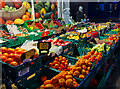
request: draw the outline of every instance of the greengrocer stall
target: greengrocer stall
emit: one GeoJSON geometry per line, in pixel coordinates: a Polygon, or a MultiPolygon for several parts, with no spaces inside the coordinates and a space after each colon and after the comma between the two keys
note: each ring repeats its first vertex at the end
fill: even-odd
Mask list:
{"type": "MultiPolygon", "coordinates": [[[[7,89],[11,89],[15,87],[18,89],[82,89],[89,88],[94,89],[92,88],[98,89],[105,86],[105,82],[106,82],[113,68],[119,59],[120,51],[120,41],[119,37],[120,33],[120,26],[119,22],[99,22],[101,23],[90,22],[85,18],[86,20],[76,23],[68,14],[62,13],[59,8],[61,4],[64,12],[68,13],[69,9],[65,9],[64,2],[40,2],[36,0],[29,2],[21,0],[15,1],[14,0],[10,2],[4,1],[0,1],[0,5],[2,2],[2,7],[0,8],[0,12],[2,12],[2,15],[0,15],[0,56],[0,62],[2,65],[1,71],[2,73],[2,87],[7,89]],[[65,15],[69,20],[69,22],[65,21],[65,15]]],[[[68,1],[65,5],[70,5],[68,1]]],[[[65,6],[67,8],[70,6],[65,6]]]]}

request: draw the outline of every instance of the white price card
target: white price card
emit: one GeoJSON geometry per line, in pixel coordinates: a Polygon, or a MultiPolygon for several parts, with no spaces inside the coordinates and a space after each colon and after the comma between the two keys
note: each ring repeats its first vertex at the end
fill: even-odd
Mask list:
{"type": "Polygon", "coordinates": [[[26,68],[18,72],[18,76],[22,76],[29,72],[29,67],[26,68]]]}

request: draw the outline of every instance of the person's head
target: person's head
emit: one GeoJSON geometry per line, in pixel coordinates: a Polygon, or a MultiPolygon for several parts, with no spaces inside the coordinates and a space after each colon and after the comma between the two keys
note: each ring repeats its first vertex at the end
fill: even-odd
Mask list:
{"type": "Polygon", "coordinates": [[[81,6],[79,6],[79,11],[81,11],[82,13],[83,7],[81,6]]]}

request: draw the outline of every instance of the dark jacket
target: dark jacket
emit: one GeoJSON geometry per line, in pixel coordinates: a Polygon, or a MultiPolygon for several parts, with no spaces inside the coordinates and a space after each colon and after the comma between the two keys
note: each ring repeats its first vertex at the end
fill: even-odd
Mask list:
{"type": "Polygon", "coordinates": [[[80,22],[82,18],[83,20],[84,18],[83,12],[79,11],[77,13],[77,20],[75,21],[80,22]]]}

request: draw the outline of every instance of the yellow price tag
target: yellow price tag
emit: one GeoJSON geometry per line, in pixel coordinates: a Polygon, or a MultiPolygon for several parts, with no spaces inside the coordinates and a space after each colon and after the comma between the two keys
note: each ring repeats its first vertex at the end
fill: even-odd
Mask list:
{"type": "Polygon", "coordinates": [[[32,49],[28,51],[25,53],[25,58],[27,59],[31,57],[35,54],[35,49],[32,49]]]}
{"type": "Polygon", "coordinates": [[[49,45],[48,43],[40,43],[39,45],[39,49],[48,49],[49,45]]]}

